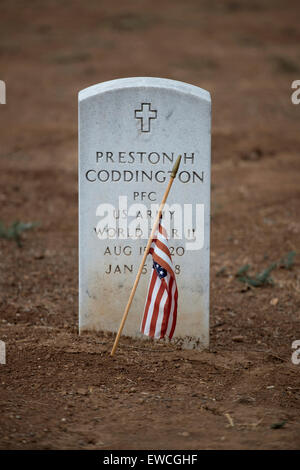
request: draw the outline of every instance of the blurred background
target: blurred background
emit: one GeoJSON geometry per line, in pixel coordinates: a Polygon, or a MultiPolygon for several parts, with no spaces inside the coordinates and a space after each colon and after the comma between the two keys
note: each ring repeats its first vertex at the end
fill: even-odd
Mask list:
{"type": "MultiPolygon", "coordinates": [[[[300,398],[295,372],[289,372],[292,340],[300,339],[300,281],[297,257],[300,230],[299,203],[300,106],[292,103],[292,82],[300,79],[300,0],[73,0],[0,0],[0,79],[6,82],[6,105],[0,105],[0,285],[1,338],[8,343],[9,364],[5,370],[0,392],[4,401],[3,414],[7,419],[1,430],[0,447],[73,447],[114,446],[129,446],[130,432],[136,433],[137,445],[196,447],[207,437],[207,446],[244,447],[250,446],[289,447],[299,445],[299,428],[291,426],[285,434],[270,434],[270,425],[276,420],[296,419],[300,398]],[[98,354],[99,344],[77,337],[77,97],[79,90],[99,82],[130,76],[154,76],[184,81],[208,90],[212,97],[212,203],[211,284],[211,350],[223,356],[218,368],[208,354],[198,368],[196,359],[190,369],[155,366],[157,360],[150,355],[146,358],[155,371],[156,387],[162,395],[172,389],[178,399],[174,405],[181,432],[184,423],[193,428],[191,435],[178,434],[176,425],[169,422],[169,410],[160,409],[160,416],[152,417],[151,426],[142,436],[135,418],[143,410],[132,395],[129,401],[136,412],[129,415],[126,407],[117,407],[120,386],[127,390],[127,381],[98,354]],[[202,391],[200,377],[206,381],[205,392],[224,407],[241,406],[235,412],[238,420],[260,422],[262,410],[247,407],[253,397],[264,410],[269,409],[267,425],[246,440],[233,429],[228,441],[221,442],[222,412],[201,411],[201,421],[198,416],[199,401],[190,402],[191,390],[202,391]],[[103,419],[104,436],[89,442],[91,430],[85,423],[93,417],[91,392],[82,392],[82,384],[99,384],[94,406],[106,399],[110,410],[103,419]],[[74,388],[77,380],[79,388],[76,415],[67,437],[54,415],[62,419],[73,414],[66,410],[66,390],[74,388]],[[232,386],[249,397],[241,405],[228,394],[232,386]],[[102,378],[111,395],[103,397],[99,388],[102,378]],[[123,420],[127,429],[115,425],[116,435],[112,432],[114,419],[123,420]],[[28,419],[8,419],[16,409],[28,419]],[[265,273],[259,288],[255,286],[256,273],[265,273]],[[206,428],[201,440],[197,433],[200,421],[206,428]],[[160,439],[157,429],[165,429],[169,440],[160,439]],[[168,387],[164,393],[165,375],[170,368],[168,387]],[[276,385],[271,399],[266,387],[276,385]],[[240,270],[248,263],[252,267],[242,275],[240,270]],[[255,373],[250,377],[247,370],[254,365],[255,373]],[[32,386],[31,371],[38,371],[32,386]],[[81,423],[80,437],[73,430],[81,423]],[[33,399],[32,409],[25,404],[33,399]],[[179,390],[176,376],[183,385],[179,390]],[[93,362],[87,354],[93,351],[93,362]],[[26,435],[32,427],[33,436],[26,435]],[[257,350],[256,356],[247,352],[257,350]]],[[[136,387],[148,387],[149,379],[143,357],[134,354],[130,370],[120,347],[120,362],[136,387]]],[[[187,362],[190,356],[184,355],[179,360],[187,362]]]]}
{"type": "Polygon", "coordinates": [[[213,99],[214,158],[218,158],[220,150],[226,159],[247,146],[248,139],[255,137],[258,145],[293,150],[298,143],[297,120],[300,112],[290,103],[291,81],[299,76],[299,51],[300,29],[297,20],[300,8],[298,0],[228,0],[224,1],[212,0],[163,0],[159,1],[135,0],[90,0],[86,2],[79,0],[9,1],[1,0],[1,79],[7,82],[7,107],[1,109],[2,145],[9,145],[9,152],[47,141],[48,145],[58,141],[76,139],[77,124],[76,119],[77,108],[76,95],[79,90],[92,84],[116,78],[131,76],[154,76],[171,78],[192,83],[210,91],[213,99]],[[274,136],[284,128],[284,132],[279,141],[274,142],[274,136]],[[230,156],[223,148],[230,143],[230,156]]]}

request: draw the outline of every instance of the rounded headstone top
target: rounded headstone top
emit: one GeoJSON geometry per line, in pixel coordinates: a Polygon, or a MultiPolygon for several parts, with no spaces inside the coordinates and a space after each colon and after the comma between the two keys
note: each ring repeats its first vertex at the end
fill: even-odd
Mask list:
{"type": "Polygon", "coordinates": [[[86,99],[102,93],[123,89],[146,88],[155,88],[166,89],[192,95],[209,102],[211,101],[210,94],[209,92],[197,86],[176,80],[152,77],[130,77],[128,78],[124,78],[108,81],[93,85],[84,89],[79,92],[78,97],[79,101],[82,101],[86,99]]]}

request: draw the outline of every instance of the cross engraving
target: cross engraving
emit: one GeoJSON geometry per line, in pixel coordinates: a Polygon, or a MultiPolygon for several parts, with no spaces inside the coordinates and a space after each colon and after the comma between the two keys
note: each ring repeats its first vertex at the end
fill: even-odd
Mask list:
{"type": "Polygon", "coordinates": [[[150,132],[151,123],[151,119],[157,119],[157,110],[152,110],[151,107],[151,103],[141,103],[141,109],[137,110],[135,110],[135,119],[139,119],[141,123],[141,132],[150,132]]]}

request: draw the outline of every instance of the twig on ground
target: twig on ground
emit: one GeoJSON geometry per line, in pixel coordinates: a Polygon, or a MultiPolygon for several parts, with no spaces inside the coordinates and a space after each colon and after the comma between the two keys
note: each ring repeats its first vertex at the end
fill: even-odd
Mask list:
{"type": "Polygon", "coordinates": [[[229,423],[230,426],[233,427],[234,427],[234,423],[232,418],[229,413],[225,413],[224,415],[227,419],[229,423]]]}

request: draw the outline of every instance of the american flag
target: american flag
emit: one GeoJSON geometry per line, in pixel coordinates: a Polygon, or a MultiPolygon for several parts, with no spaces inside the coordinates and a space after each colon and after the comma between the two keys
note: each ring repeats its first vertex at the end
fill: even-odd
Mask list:
{"type": "Polygon", "coordinates": [[[177,315],[177,309],[178,291],[170,253],[168,246],[167,234],[160,222],[156,236],[153,240],[149,252],[152,256],[153,262],[152,272],[146,301],[144,313],[141,325],[141,332],[148,336],[156,338],[163,338],[167,335],[171,339],[175,330],[177,315]]]}

